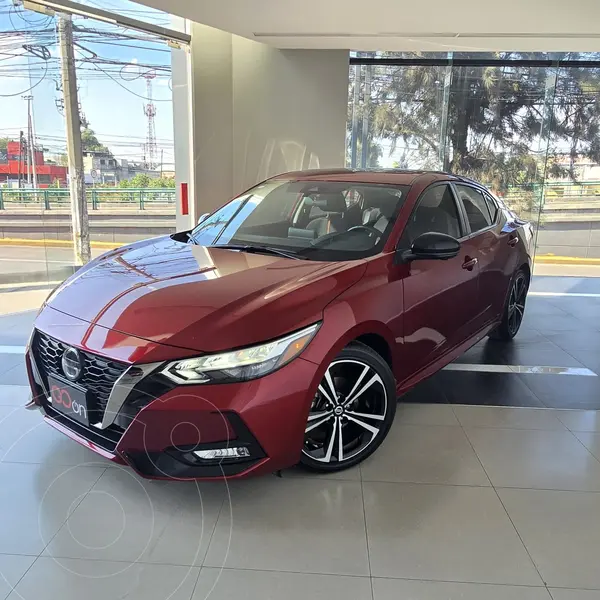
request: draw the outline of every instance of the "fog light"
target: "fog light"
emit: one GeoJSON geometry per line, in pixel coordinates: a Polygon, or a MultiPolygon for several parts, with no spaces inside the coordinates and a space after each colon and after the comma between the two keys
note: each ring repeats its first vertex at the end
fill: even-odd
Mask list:
{"type": "Polygon", "coordinates": [[[233,459],[250,457],[250,451],[245,447],[234,447],[230,448],[223,448],[195,451],[192,453],[203,460],[210,460],[233,459]]]}

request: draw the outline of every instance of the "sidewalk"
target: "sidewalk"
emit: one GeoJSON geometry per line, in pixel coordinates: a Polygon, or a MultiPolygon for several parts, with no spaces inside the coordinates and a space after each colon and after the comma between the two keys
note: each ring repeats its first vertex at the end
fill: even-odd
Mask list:
{"type": "Polygon", "coordinates": [[[60,282],[56,282],[35,284],[18,284],[0,285],[0,315],[7,315],[26,311],[39,309],[44,301],[50,293],[60,282]]]}

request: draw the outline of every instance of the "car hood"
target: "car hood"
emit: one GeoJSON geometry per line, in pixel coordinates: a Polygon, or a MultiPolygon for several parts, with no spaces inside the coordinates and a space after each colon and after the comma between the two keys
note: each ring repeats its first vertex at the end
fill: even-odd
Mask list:
{"type": "Polygon", "coordinates": [[[255,254],[183,243],[166,236],[141,242],[109,252],[88,264],[65,282],[50,296],[47,305],[54,309],[96,325],[155,342],[206,352],[211,352],[248,345],[277,337],[320,320],[326,305],[360,279],[366,267],[365,261],[323,262],[296,260],[261,254],[255,254]]]}

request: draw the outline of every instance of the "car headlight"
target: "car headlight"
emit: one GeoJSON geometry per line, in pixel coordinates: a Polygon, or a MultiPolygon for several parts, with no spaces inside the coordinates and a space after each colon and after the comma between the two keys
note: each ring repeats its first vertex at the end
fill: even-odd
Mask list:
{"type": "Polygon", "coordinates": [[[206,355],[201,357],[185,359],[169,363],[161,373],[178,384],[225,383],[244,381],[260,377],[288,363],[302,352],[314,336],[321,324],[318,323],[279,339],[255,346],[223,353],[206,355]]]}

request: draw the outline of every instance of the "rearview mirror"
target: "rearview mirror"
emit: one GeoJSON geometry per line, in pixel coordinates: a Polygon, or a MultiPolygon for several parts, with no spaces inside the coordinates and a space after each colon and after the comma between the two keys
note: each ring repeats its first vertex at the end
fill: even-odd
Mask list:
{"type": "Polygon", "coordinates": [[[199,218],[197,223],[198,225],[202,223],[209,215],[210,217],[210,213],[203,213],[199,218]]]}
{"type": "Polygon", "coordinates": [[[460,248],[460,242],[455,238],[446,234],[435,232],[428,232],[421,235],[414,240],[410,250],[401,251],[400,256],[401,262],[409,262],[415,260],[447,260],[458,255],[460,248]]]}

